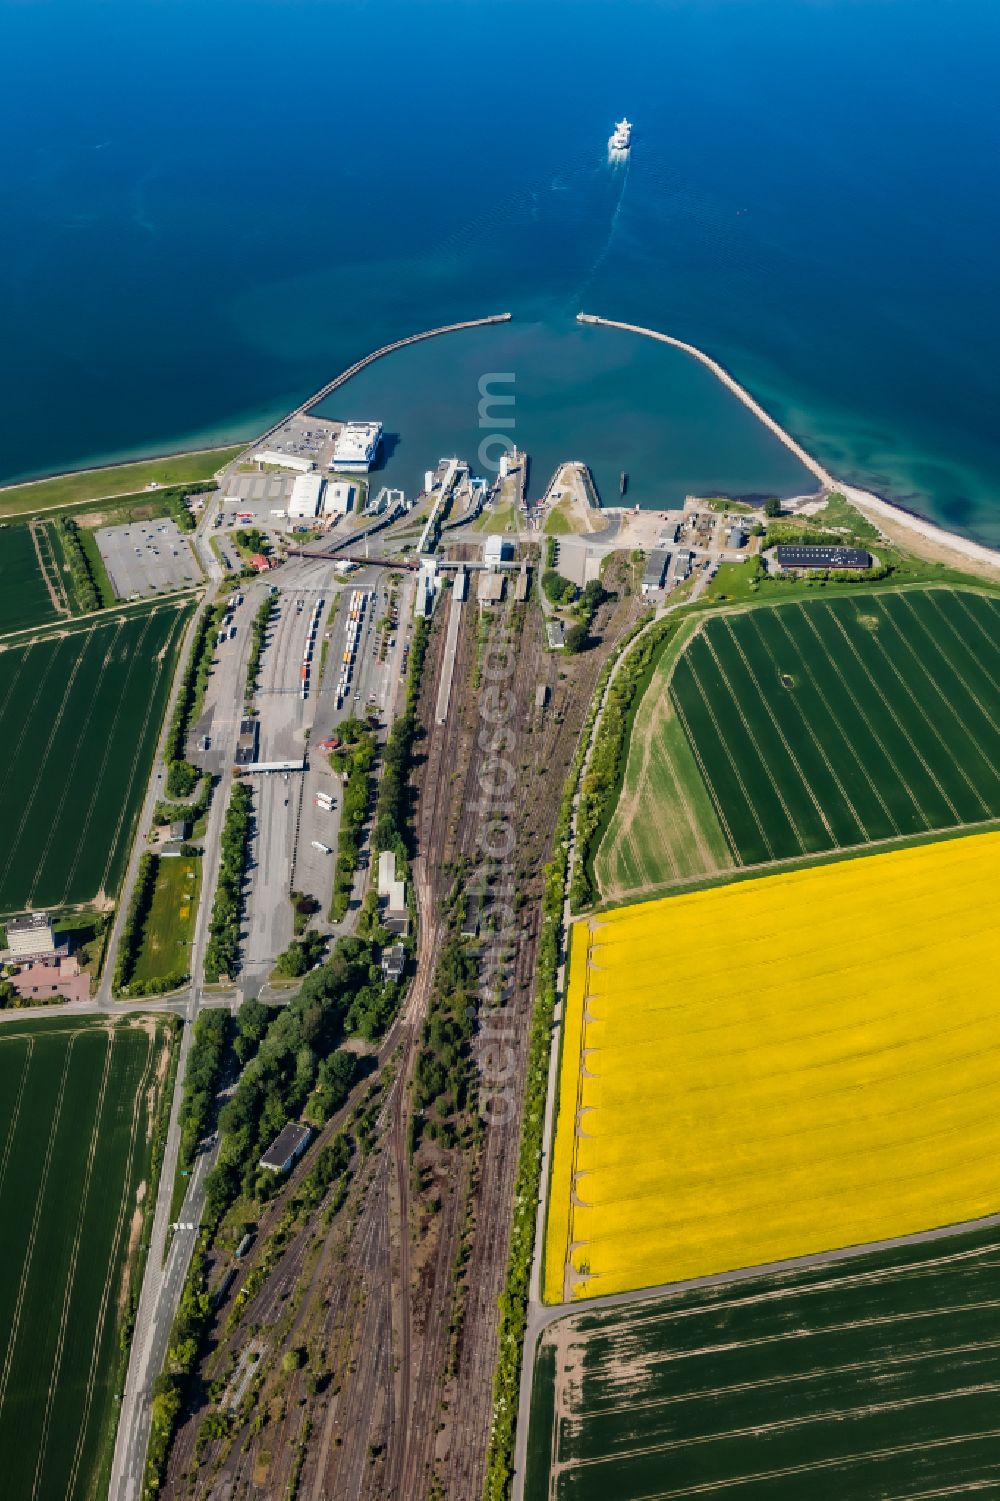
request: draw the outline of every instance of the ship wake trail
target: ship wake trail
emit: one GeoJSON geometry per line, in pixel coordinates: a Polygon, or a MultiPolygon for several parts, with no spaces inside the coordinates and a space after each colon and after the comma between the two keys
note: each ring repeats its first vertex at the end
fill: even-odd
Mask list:
{"type": "Polygon", "coordinates": [[[628,179],[631,158],[627,156],[622,169],[620,190],[613,210],[607,235],[578,290],[575,299],[578,305],[582,303],[587,292],[607,258],[615,238],[622,210],[628,179]]]}

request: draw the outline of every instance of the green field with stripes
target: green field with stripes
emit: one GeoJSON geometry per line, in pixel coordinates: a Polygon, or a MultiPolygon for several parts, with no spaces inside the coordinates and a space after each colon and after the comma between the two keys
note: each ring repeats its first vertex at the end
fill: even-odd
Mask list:
{"type": "Polygon", "coordinates": [[[183,632],[192,607],[188,602],[109,612],[95,620],[43,634],[0,651],[0,731],[3,737],[6,771],[0,786],[0,912],[78,904],[114,896],[121,878],[136,816],[142,799],[183,632]]]}
{"type": "Polygon", "coordinates": [[[595,865],[603,894],[611,897],[701,876],[980,824],[1000,817],[1000,601],[991,595],[958,588],[926,588],[813,599],[711,616],[655,678],[636,721],[621,801],[595,865]]]}
{"type": "Polygon", "coordinates": [[[33,533],[26,523],[0,526],[0,634],[19,631],[53,620],[61,613],[70,614],[65,580],[62,574],[62,555],[52,524],[37,524],[33,533]],[[43,565],[56,597],[65,604],[65,610],[57,610],[42,571],[43,565]]]}
{"type": "Polygon", "coordinates": [[[525,1501],[674,1501],[697,1497],[737,1497],[744,1501],[880,1501],[1000,1493],[1000,1418],[997,1405],[1000,1304],[996,1296],[1000,1241],[997,1227],[779,1274],[771,1273],[558,1321],[544,1334],[535,1367],[525,1501]]]}
{"type": "Polygon", "coordinates": [[[66,1020],[5,1023],[0,1029],[0,1383],[0,1452],[3,1456],[2,1495],[10,1501],[84,1501],[100,1495],[113,1437],[122,1372],[121,1333],[129,1302],[130,1277],[142,1237],[143,1207],[153,1199],[150,1166],[152,1127],[168,1070],[171,1033],[165,1020],[146,1019],[105,1024],[66,1020]]]}

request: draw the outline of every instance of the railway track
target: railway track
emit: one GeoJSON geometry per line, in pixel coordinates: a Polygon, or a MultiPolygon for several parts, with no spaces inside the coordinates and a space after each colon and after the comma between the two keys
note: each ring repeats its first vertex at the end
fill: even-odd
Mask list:
{"type": "MultiPolygon", "coordinates": [[[[475,681],[478,618],[471,605],[463,618],[456,656],[452,707],[445,726],[434,721],[444,631],[437,625],[431,634],[418,713],[425,731],[417,746],[412,875],[419,919],[418,966],[401,1011],[376,1056],[377,1078],[392,1066],[371,1147],[332,1222],[317,1231],[322,1209],[297,1228],[264,1286],[203,1369],[211,1381],[254,1329],[268,1339],[267,1370],[255,1413],[224,1439],[198,1447],[195,1414],[185,1427],[167,1494],[216,1501],[261,1501],[284,1492],[302,1432],[302,1400],[313,1426],[298,1493],[310,1501],[418,1501],[435,1483],[441,1496],[467,1501],[481,1494],[492,1404],[499,1298],[504,1286],[510,1214],[519,1142],[519,1113],[427,1158],[438,1208],[416,1199],[408,1149],[412,1077],[446,930],[441,909],[454,883],[458,859],[475,867],[484,819],[478,776],[485,754],[478,747],[479,689],[475,681]],[[307,1391],[304,1372],[281,1374],[282,1355],[298,1345],[326,1370],[324,1390],[307,1391]],[[457,1282],[455,1256],[467,1236],[468,1263],[457,1282]],[[414,1239],[417,1231],[437,1238],[431,1245],[414,1239]],[[269,1419],[258,1434],[254,1423],[264,1411],[269,1419]]],[[[509,609],[492,626],[510,626],[518,637],[513,672],[503,688],[513,696],[511,763],[518,771],[512,799],[518,844],[512,859],[526,898],[512,934],[514,961],[511,988],[501,1008],[516,1062],[507,1084],[518,1102],[523,1096],[543,861],[546,857],[565,777],[603,656],[557,661],[544,650],[539,612],[509,609]],[[553,700],[545,715],[535,710],[535,688],[547,684],[553,700]]],[[[240,1272],[220,1310],[218,1328],[316,1154],[311,1150],[261,1218],[255,1258],[240,1272]]],[[[636,613],[635,601],[605,622],[608,637],[618,637],[636,613]]],[[[362,1096],[360,1090],[319,1135],[319,1147],[330,1140],[362,1096]]]]}

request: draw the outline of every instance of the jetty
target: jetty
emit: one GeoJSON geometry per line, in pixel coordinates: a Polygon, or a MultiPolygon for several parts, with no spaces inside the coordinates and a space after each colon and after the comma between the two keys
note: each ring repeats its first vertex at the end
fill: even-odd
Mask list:
{"type": "Polygon", "coordinates": [[[249,452],[271,437],[295,418],[302,416],[311,408],[372,363],[407,346],[453,332],[508,322],[513,318],[509,311],[445,325],[409,335],[376,349],[358,360],[334,377],[295,408],[283,416],[249,444],[245,452],[249,452]]]}

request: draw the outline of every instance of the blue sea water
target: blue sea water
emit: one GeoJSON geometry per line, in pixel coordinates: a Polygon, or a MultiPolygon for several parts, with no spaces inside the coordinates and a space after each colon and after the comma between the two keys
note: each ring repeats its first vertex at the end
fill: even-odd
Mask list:
{"type": "MultiPolygon", "coordinates": [[[[7,478],[251,433],[360,354],[401,334],[483,312],[511,309],[523,330],[520,417],[540,440],[555,351],[575,348],[572,318],[580,308],[669,330],[719,357],[828,466],[968,533],[1000,543],[1000,406],[996,72],[1000,53],[1000,8],[986,0],[419,0],[0,0],[0,127],[5,150],[0,268],[0,476],[7,478]],[[623,111],[637,123],[628,175],[608,173],[602,144],[623,111]]],[[[588,355],[570,370],[560,444],[594,435],[596,465],[633,468],[609,433],[634,411],[638,470],[652,464],[657,410],[691,437],[673,357],[651,348],[640,355],[588,355]],[[593,371],[611,363],[603,397],[593,371]]],[[[725,409],[715,422],[707,459],[757,473],[725,409]]],[[[689,445],[670,482],[683,483],[695,448],[689,445]]]]}

